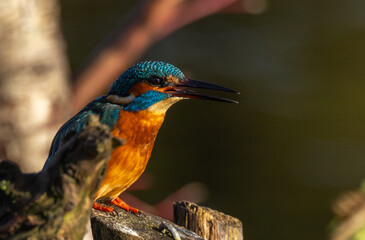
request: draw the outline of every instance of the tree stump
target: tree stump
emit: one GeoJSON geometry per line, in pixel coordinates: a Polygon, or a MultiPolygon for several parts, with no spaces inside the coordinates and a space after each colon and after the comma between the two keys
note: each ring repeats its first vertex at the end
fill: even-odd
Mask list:
{"type": "Polygon", "coordinates": [[[113,206],[117,210],[117,215],[114,215],[99,211],[93,209],[91,219],[92,232],[94,240],[107,240],[111,239],[116,240],[153,240],[157,239],[164,240],[178,239],[185,240],[204,240],[193,232],[187,230],[167,220],[161,218],[141,211],[141,213],[137,215],[118,208],[113,206]]]}
{"type": "Polygon", "coordinates": [[[0,239],[82,239],[91,213],[93,195],[102,179],[112,150],[123,143],[112,137],[109,132],[109,128],[105,125],[101,125],[97,116],[90,116],[87,127],[79,134],[72,133],[65,137],[65,141],[61,145],[50,166],[37,174],[23,174],[16,164],[6,161],[0,161],[0,239]]]}
{"type": "Polygon", "coordinates": [[[203,238],[207,240],[243,240],[243,230],[241,221],[236,218],[229,216],[217,211],[206,207],[202,207],[190,202],[182,201],[174,204],[174,222],[196,233],[203,238]]]}
{"type": "Polygon", "coordinates": [[[138,215],[116,208],[117,212],[113,214],[102,212],[95,210],[92,211],[91,222],[93,236],[95,240],[105,240],[109,239],[118,240],[151,240],[156,239],[169,240],[173,239],[192,240],[225,240],[243,240],[242,227],[242,223],[237,219],[214,210],[205,207],[201,207],[193,203],[187,202],[180,202],[174,204],[174,218],[177,225],[169,221],[153,215],[143,212],[138,215]]]}

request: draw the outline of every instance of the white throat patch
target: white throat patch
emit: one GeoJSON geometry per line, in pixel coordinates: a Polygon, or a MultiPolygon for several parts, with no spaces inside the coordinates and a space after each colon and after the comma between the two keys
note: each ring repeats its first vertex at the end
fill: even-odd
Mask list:
{"type": "Polygon", "coordinates": [[[171,97],[156,103],[147,108],[147,110],[152,112],[156,114],[165,114],[166,111],[175,103],[185,98],[177,97],[171,97]]]}

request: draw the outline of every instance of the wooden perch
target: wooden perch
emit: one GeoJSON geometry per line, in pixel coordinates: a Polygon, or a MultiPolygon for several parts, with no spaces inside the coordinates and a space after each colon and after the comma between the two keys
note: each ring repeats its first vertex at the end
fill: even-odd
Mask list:
{"type": "Polygon", "coordinates": [[[117,209],[117,214],[115,215],[93,210],[91,218],[92,232],[95,240],[119,239],[136,240],[141,240],[164,239],[169,240],[173,239],[192,240],[200,240],[204,239],[211,240],[243,240],[242,223],[237,219],[214,210],[205,207],[201,207],[193,203],[184,201],[186,202],[179,202],[174,204],[174,214],[175,224],[169,221],[153,215],[142,212],[139,216],[123,210],[117,209]]]}
{"type": "Polygon", "coordinates": [[[16,165],[8,161],[0,161],[0,238],[8,239],[82,239],[90,215],[93,195],[102,179],[106,168],[106,163],[110,156],[112,149],[122,144],[122,142],[112,137],[107,126],[100,124],[97,116],[90,116],[88,124],[80,134],[70,133],[63,142],[50,167],[37,174],[23,174],[16,165]]]}
{"type": "Polygon", "coordinates": [[[202,207],[190,202],[182,201],[174,204],[174,222],[196,233],[205,239],[210,240],[243,240],[243,230],[241,221],[238,219],[206,207],[202,207]]]}
{"type": "Polygon", "coordinates": [[[169,221],[153,215],[143,212],[141,214],[137,215],[118,208],[116,207],[117,215],[114,215],[99,211],[93,209],[91,219],[92,232],[94,240],[120,239],[131,240],[152,240],[157,239],[166,240],[177,239],[172,237],[176,231],[181,240],[204,240],[193,232],[179,226],[169,221]]]}

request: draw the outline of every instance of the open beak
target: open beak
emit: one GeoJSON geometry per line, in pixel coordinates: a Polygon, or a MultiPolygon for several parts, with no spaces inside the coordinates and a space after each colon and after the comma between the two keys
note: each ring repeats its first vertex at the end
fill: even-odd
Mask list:
{"type": "Polygon", "coordinates": [[[234,103],[238,103],[239,102],[233,100],[205,94],[195,92],[190,90],[186,90],[185,88],[198,88],[216,90],[220,91],[224,91],[232,93],[240,94],[239,92],[214,84],[197,80],[190,79],[186,78],[185,78],[180,82],[175,84],[171,87],[165,91],[165,92],[177,97],[187,98],[194,99],[199,99],[215,101],[224,102],[234,103]]]}

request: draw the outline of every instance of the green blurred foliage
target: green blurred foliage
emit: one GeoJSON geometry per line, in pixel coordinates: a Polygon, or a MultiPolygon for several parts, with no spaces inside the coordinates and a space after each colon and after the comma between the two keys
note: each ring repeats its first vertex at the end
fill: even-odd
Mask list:
{"type": "MultiPolygon", "coordinates": [[[[258,240],[263,239],[324,239],[331,217],[330,204],[341,191],[356,188],[364,177],[365,163],[365,80],[365,1],[358,0],[340,1],[303,1],[278,0],[271,1],[267,12],[261,15],[228,14],[211,16],[179,30],[152,47],[142,59],[167,61],[179,67],[191,77],[224,85],[241,91],[238,105],[196,101],[186,101],[179,103],[169,111],[156,143],[152,158],[146,170],[156,175],[155,187],[138,195],[150,203],[157,202],[189,181],[201,181],[209,187],[210,199],[203,204],[237,217],[243,221],[245,238],[258,240]]],[[[66,0],[61,2],[64,33],[67,41],[71,67],[75,70],[97,45],[119,25],[134,4],[133,1],[77,1],[66,0]]]]}
{"type": "Polygon", "coordinates": [[[353,236],[351,240],[364,240],[365,238],[365,225],[364,227],[357,231],[355,235],[353,236]]]}

